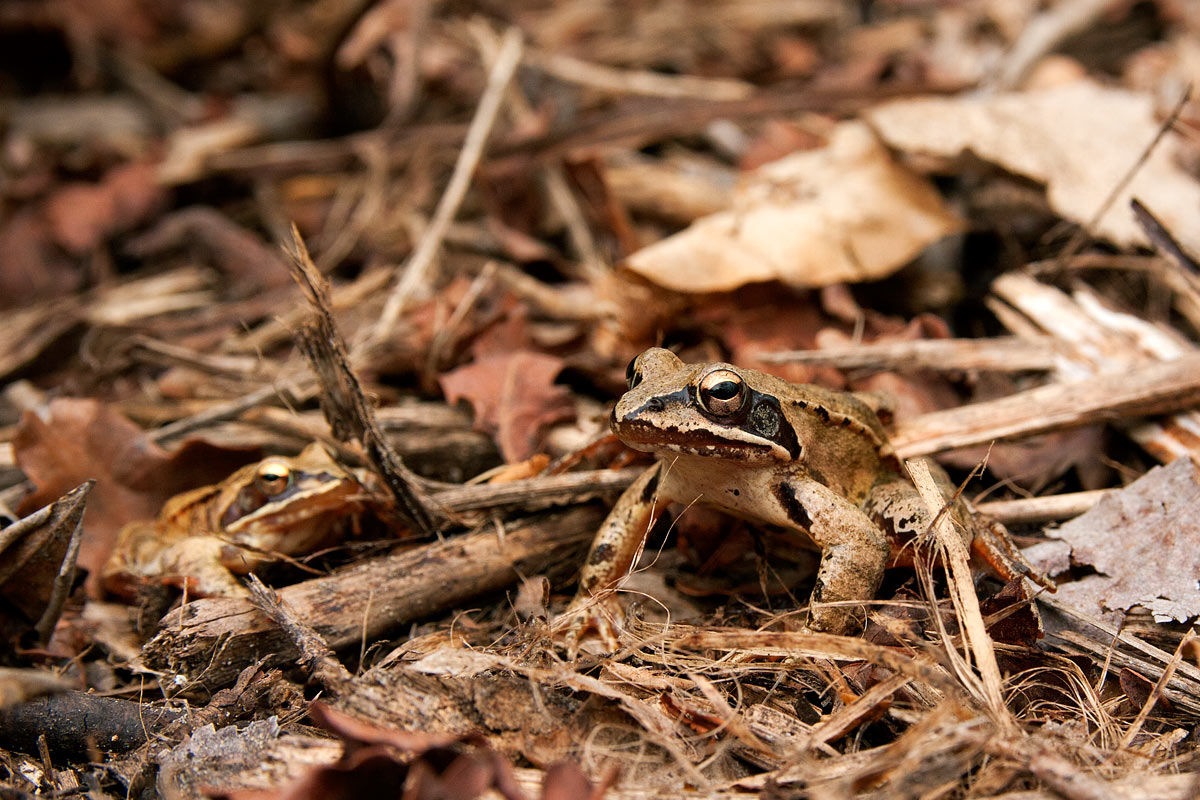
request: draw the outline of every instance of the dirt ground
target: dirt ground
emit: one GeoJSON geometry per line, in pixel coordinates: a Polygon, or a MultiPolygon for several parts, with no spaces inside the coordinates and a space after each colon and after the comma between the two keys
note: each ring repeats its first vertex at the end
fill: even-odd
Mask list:
{"type": "Polygon", "coordinates": [[[0,21],[0,798],[646,798],[1195,798],[1200,794],[1200,334],[1200,4],[1183,0],[739,0],[444,2],[429,0],[6,0],[0,21]]]}

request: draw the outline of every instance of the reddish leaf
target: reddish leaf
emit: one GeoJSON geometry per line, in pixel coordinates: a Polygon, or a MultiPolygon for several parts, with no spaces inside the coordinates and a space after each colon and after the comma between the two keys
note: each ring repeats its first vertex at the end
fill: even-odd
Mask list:
{"type": "Polygon", "coordinates": [[[89,478],[98,480],[84,516],[84,534],[78,563],[90,571],[88,585],[91,592],[99,592],[98,573],[110,553],[119,529],[129,521],[154,518],[167,498],[184,490],[219,481],[241,465],[258,456],[254,450],[230,450],[193,439],[171,454],[149,440],[138,426],[109,407],[95,400],[66,398],[52,401],[47,420],[28,412],[22,418],[12,442],[18,464],[37,489],[23,500],[20,510],[23,515],[52,501],[89,478]]]}
{"type": "Polygon", "coordinates": [[[449,402],[466,399],[474,409],[476,427],[494,435],[505,459],[510,463],[527,458],[539,449],[545,427],[569,418],[575,413],[569,390],[553,383],[564,363],[556,357],[530,351],[519,351],[484,358],[441,376],[439,383],[449,402]]]}
{"type": "Polygon", "coordinates": [[[45,219],[33,210],[26,208],[12,215],[0,228],[0,287],[0,308],[17,307],[36,299],[68,294],[79,286],[82,280],[81,272],[71,259],[66,258],[51,240],[50,231],[45,219]]]}
{"type": "Polygon", "coordinates": [[[77,255],[85,255],[113,234],[130,229],[145,219],[161,205],[166,195],[156,178],[156,166],[142,163],[120,166],[107,173],[102,181],[93,184],[77,183],[66,185],[47,200],[44,211],[56,241],[65,249],[77,255]]]}

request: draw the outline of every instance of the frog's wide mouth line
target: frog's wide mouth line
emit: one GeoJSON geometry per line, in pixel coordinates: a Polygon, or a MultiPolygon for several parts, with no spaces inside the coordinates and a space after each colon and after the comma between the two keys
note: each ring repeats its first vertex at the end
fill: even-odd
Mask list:
{"type": "Polygon", "coordinates": [[[772,447],[767,443],[739,440],[718,436],[700,429],[688,430],[673,426],[658,424],[637,420],[613,421],[612,429],[624,441],[631,446],[642,445],[657,448],[710,453],[724,451],[769,451],[772,447]]]}

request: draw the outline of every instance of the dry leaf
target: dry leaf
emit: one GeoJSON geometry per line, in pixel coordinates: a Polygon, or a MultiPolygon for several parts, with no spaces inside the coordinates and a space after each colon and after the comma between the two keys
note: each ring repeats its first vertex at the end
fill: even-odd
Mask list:
{"type": "Polygon", "coordinates": [[[98,592],[98,573],[110,554],[118,530],[129,521],[154,518],[165,501],[176,493],[223,479],[235,469],[259,456],[257,450],[237,450],[217,447],[201,441],[189,440],[171,454],[150,441],[136,424],[96,400],[67,398],[52,400],[46,420],[27,411],[19,424],[12,442],[17,463],[37,489],[24,499],[19,510],[23,515],[50,502],[89,478],[97,481],[84,516],[84,535],[77,563],[90,571],[89,588],[98,592]]]}
{"type": "Polygon", "coordinates": [[[486,357],[441,376],[439,382],[448,402],[454,403],[461,399],[467,400],[474,410],[476,428],[494,435],[505,460],[510,463],[526,459],[538,450],[545,428],[552,424],[573,417],[574,407],[570,393],[565,387],[554,384],[554,380],[563,367],[562,359],[530,351],[517,351],[510,353],[486,357]]]}
{"type": "Polygon", "coordinates": [[[5,529],[4,542],[0,547],[0,595],[8,604],[1,606],[6,612],[10,609],[24,619],[5,619],[6,613],[0,612],[0,629],[8,631],[36,625],[40,639],[46,640],[61,614],[62,604],[74,583],[76,560],[71,545],[79,541],[81,521],[92,485],[86,482],[52,504],[25,517],[5,529]]]}
{"type": "Polygon", "coordinates": [[[83,279],[82,270],[54,244],[50,227],[46,219],[34,209],[26,208],[11,214],[0,226],[0,251],[4,256],[0,261],[0,308],[20,308],[37,299],[66,296],[80,285],[83,279]]]}
{"type": "Polygon", "coordinates": [[[1112,619],[1112,612],[1141,606],[1151,611],[1157,621],[1184,621],[1200,615],[1200,509],[1200,476],[1194,463],[1186,455],[1165,466],[1155,468],[1127,487],[1100,500],[1095,507],[1049,534],[1071,546],[1071,563],[1094,566],[1098,573],[1074,582],[1059,585],[1057,599],[1090,615],[1112,619]]]}
{"type": "MultiPolygon", "coordinates": [[[[1154,115],[1154,102],[1151,95],[1079,82],[1046,90],[986,96],[968,95],[895,101],[872,110],[866,115],[889,145],[906,152],[952,158],[968,151],[1009,171],[1046,184],[1048,201],[1059,214],[1082,225],[1088,223],[1156,136],[1162,123],[1154,115]]],[[[1200,183],[1172,161],[1171,150],[1175,135],[1169,133],[1096,225],[1095,233],[1121,246],[1148,244],[1128,209],[1131,197],[1139,198],[1167,228],[1185,237],[1190,230],[1193,249],[1199,243],[1193,216],[1200,203],[1200,183]]]]}
{"type": "Polygon", "coordinates": [[[849,121],[836,127],[826,147],[785,157],[753,172],[735,195],[731,209],[701,219],[682,232],[640,250],[627,259],[628,268],[659,285],[682,292],[723,292],[751,282],[778,280],[796,287],[815,287],[838,283],[880,279],[894,272],[929,245],[962,227],[930,183],[898,164],[864,124],[849,121]]]}
{"type": "Polygon", "coordinates": [[[77,255],[86,255],[112,235],[130,229],[156,212],[166,199],[166,193],[156,179],[157,166],[145,163],[135,163],[113,168],[99,183],[68,183],[46,201],[45,214],[51,226],[55,240],[67,251],[77,255]]]}

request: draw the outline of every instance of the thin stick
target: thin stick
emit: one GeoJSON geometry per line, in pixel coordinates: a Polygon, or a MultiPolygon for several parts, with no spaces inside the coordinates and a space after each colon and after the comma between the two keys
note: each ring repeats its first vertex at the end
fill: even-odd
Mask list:
{"type": "Polygon", "coordinates": [[[562,80],[614,93],[675,98],[696,98],[706,100],[736,100],[752,96],[755,90],[752,85],[739,80],[699,77],[691,75],[669,75],[651,71],[621,69],[586,61],[562,54],[543,50],[530,50],[525,57],[525,63],[562,80]]]}
{"type": "Polygon", "coordinates": [[[401,278],[388,298],[380,317],[365,344],[381,342],[388,337],[416,290],[427,283],[430,266],[464,198],[497,115],[506,88],[519,64],[523,48],[520,32],[511,27],[504,35],[498,56],[489,75],[487,85],[469,129],[450,181],[429,225],[405,267],[401,278]]]}
{"type": "Polygon", "coordinates": [[[1065,519],[1079,515],[1094,506],[1105,495],[1109,494],[1114,490],[1093,490],[1065,494],[996,501],[974,504],[975,510],[1005,524],[1037,522],[1065,519]]]}
{"type": "Polygon", "coordinates": [[[992,642],[985,626],[971,575],[967,550],[962,540],[954,528],[950,515],[939,513],[946,502],[934,481],[927,463],[919,458],[905,462],[915,485],[931,513],[938,515],[934,528],[939,542],[944,548],[951,575],[950,586],[960,612],[960,622],[973,653],[981,678],[985,698],[997,723],[1011,732],[1016,728],[1015,722],[1004,703],[1002,690],[1003,685],[992,642]]]}

